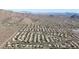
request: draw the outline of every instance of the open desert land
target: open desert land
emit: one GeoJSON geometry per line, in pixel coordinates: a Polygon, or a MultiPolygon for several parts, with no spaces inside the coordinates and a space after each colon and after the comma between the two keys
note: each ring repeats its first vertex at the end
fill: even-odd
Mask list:
{"type": "Polygon", "coordinates": [[[0,48],[3,49],[75,49],[79,48],[79,16],[74,14],[70,16],[58,15],[52,15],[44,14],[46,15],[39,14],[23,13],[10,11],[6,10],[0,10],[0,48]]]}

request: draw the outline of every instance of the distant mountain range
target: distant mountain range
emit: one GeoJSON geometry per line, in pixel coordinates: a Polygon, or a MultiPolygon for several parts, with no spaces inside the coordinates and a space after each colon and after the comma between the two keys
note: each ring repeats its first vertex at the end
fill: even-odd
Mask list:
{"type": "Polygon", "coordinates": [[[62,13],[57,13],[57,12],[47,12],[47,13],[40,13],[38,12],[38,13],[32,13],[27,11],[12,11],[12,10],[0,10],[1,12],[5,12],[7,14],[7,13],[11,13],[16,15],[19,14],[21,18],[22,17],[23,18],[24,16],[26,17],[28,15],[30,17],[32,18],[32,17],[35,17],[38,18],[40,14],[40,16],[44,15],[43,17],[48,17],[49,16],[53,17],[53,16],[63,16],[63,17],[66,16],[66,18],[69,18],[71,20],[79,21],[79,13],[76,13],[74,12],[72,13],[72,12],[62,12],[62,13]],[[23,15],[21,16],[21,15],[23,15]],[[25,16],[25,15],[27,15],[25,16]],[[23,17],[22,17],[23,16],[23,17]]]}
{"type": "Polygon", "coordinates": [[[42,13],[37,12],[39,13],[33,13],[25,11],[20,11],[20,13],[27,13],[32,14],[45,15],[49,15],[53,16],[51,15],[62,16],[73,16],[71,15],[79,16],[79,13],[74,13],[68,12],[58,13],[54,12],[42,13]]]}

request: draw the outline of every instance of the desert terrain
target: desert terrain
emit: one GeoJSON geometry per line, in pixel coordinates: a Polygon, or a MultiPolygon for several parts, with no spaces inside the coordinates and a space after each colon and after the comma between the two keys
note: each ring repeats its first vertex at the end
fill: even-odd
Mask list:
{"type": "Polygon", "coordinates": [[[73,14],[69,16],[65,15],[53,15],[55,14],[51,15],[45,14],[46,15],[39,14],[23,13],[10,11],[6,10],[2,10],[1,8],[0,13],[0,48],[3,49],[78,49],[79,47],[79,16],[77,14],[73,14]]]}

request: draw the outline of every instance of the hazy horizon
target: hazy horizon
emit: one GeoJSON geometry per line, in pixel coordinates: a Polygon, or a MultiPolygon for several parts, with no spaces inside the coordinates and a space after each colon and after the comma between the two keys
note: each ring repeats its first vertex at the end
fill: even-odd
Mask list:
{"type": "Polygon", "coordinates": [[[9,10],[17,12],[23,12],[36,13],[51,13],[49,12],[58,13],[63,13],[67,12],[72,13],[79,13],[79,9],[6,9],[9,10]]]}

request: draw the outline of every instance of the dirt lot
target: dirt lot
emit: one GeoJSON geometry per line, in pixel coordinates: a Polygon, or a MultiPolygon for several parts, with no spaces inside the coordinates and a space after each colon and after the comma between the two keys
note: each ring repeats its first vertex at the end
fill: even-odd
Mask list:
{"type": "Polygon", "coordinates": [[[11,35],[17,31],[17,30],[18,29],[14,28],[6,27],[8,28],[0,26],[0,46],[7,40],[8,40],[11,35]]]}

